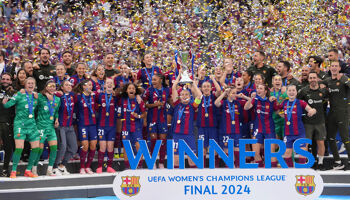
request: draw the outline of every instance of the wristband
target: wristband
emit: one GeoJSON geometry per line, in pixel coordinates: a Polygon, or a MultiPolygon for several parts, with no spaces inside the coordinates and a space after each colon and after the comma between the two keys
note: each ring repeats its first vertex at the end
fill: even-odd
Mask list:
{"type": "Polygon", "coordinates": [[[197,99],[197,97],[194,102],[199,105],[201,103],[201,99],[197,99]]]}

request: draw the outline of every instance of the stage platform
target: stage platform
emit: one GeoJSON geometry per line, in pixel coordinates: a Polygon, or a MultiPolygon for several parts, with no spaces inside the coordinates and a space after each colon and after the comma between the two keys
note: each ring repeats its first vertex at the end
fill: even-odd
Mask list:
{"type": "MultiPolygon", "coordinates": [[[[21,163],[19,166],[19,171],[20,175],[16,179],[4,178],[0,178],[0,199],[5,200],[22,199],[24,196],[26,200],[33,199],[53,199],[76,198],[83,198],[103,196],[114,196],[112,185],[114,178],[116,174],[105,173],[89,175],[82,175],[78,174],[79,168],[79,161],[74,161],[69,163],[68,170],[75,173],[70,175],[53,177],[44,176],[40,176],[37,178],[28,178],[22,176],[25,168],[25,163],[21,163]]],[[[325,187],[322,195],[345,195],[350,197],[350,171],[339,171],[329,170],[324,172],[319,171],[325,183],[325,187]]],[[[113,167],[118,170],[124,170],[124,165],[122,159],[118,159],[113,162],[113,167]]],[[[43,175],[46,170],[47,162],[42,162],[42,164],[39,168],[39,173],[43,175]]],[[[97,164],[95,160],[92,167],[95,171],[97,164]]],[[[330,166],[331,161],[328,157],[325,161],[330,166]]]]}

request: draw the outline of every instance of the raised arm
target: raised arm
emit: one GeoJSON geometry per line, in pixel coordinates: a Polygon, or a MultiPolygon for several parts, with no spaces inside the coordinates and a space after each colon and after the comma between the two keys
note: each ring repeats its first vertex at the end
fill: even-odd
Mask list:
{"type": "Polygon", "coordinates": [[[175,102],[179,99],[178,98],[177,86],[179,82],[181,77],[181,72],[173,84],[172,89],[172,98],[173,102],[175,102]]]}
{"type": "Polygon", "coordinates": [[[216,90],[215,95],[217,98],[221,93],[221,88],[218,82],[216,81],[215,76],[211,75],[210,74],[210,78],[213,82],[216,90]]]}
{"type": "Polygon", "coordinates": [[[229,93],[230,89],[228,88],[226,89],[225,90],[217,99],[216,99],[214,103],[216,107],[220,107],[221,106],[221,102],[222,100],[226,95],[227,94],[229,93]]]}
{"type": "Polygon", "coordinates": [[[244,109],[247,110],[251,109],[253,107],[252,100],[253,99],[255,98],[256,94],[257,93],[252,93],[251,98],[247,97],[246,98],[247,101],[245,105],[244,104],[244,109]]]}

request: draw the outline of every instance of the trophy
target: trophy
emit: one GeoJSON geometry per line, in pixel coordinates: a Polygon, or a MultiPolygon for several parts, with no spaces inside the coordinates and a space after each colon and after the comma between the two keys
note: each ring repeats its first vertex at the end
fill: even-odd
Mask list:
{"type": "Polygon", "coordinates": [[[180,55],[182,63],[180,64],[182,68],[182,72],[180,82],[178,83],[183,84],[193,83],[193,81],[190,77],[188,71],[188,66],[187,68],[189,53],[188,51],[184,51],[180,53],[180,55]]]}

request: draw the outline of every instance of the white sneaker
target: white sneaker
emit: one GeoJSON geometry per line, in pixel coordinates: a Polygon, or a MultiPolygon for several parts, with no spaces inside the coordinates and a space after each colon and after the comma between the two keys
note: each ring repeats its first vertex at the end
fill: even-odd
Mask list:
{"type": "Polygon", "coordinates": [[[346,151],[344,143],[343,143],[340,148],[338,152],[340,153],[338,154],[345,152],[346,151]]]}
{"type": "Polygon", "coordinates": [[[31,171],[32,171],[33,174],[37,176],[38,176],[37,170],[37,166],[33,166],[31,171]]]}
{"type": "Polygon", "coordinates": [[[55,168],[54,167],[53,172],[56,176],[61,176],[62,175],[61,171],[57,168],[55,168]]]}
{"type": "Polygon", "coordinates": [[[80,168],[80,174],[86,174],[85,169],[86,168],[80,168]]]}
{"type": "Polygon", "coordinates": [[[60,168],[62,167],[58,167],[58,169],[62,175],[69,175],[70,174],[67,170],[65,166],[64,167],[60,168]]]}
{"type": "Polygon", "coordinates": [[[49,176],[56,176],[56,173],[55,175],[52,169],[48,169],[46,175],[49,176]]]}
{"type": "Polygon", "coordinates": [[[93,174],[94,173],[91,168],[86,168],[85,171],[87,174],[93,174]]]}

